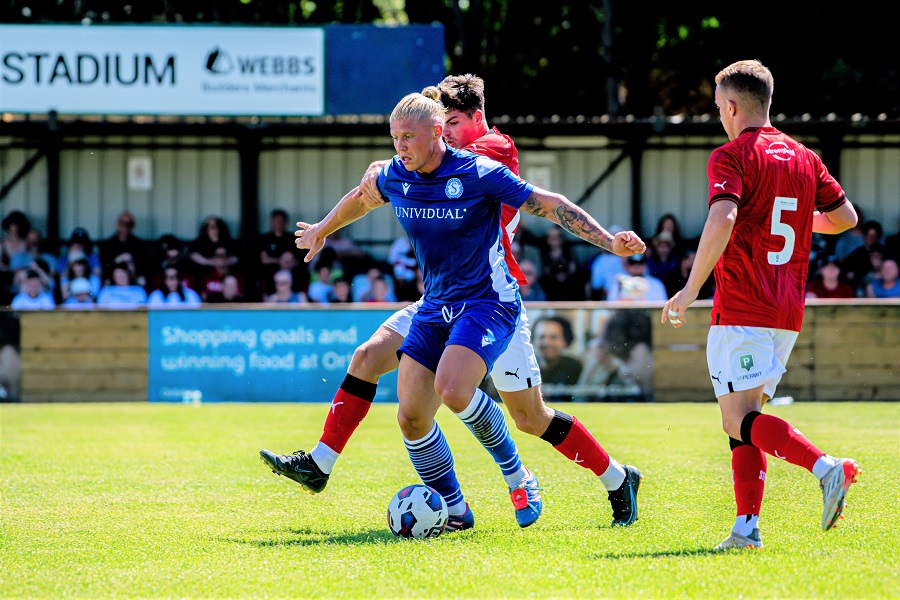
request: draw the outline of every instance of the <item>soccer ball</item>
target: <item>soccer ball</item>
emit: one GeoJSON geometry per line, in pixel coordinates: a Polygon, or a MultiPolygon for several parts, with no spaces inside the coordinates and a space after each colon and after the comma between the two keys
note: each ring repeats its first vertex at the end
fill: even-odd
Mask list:
{"type": "Polygon", "coordinates": [[[407,538],[426,538],[439,536],[447,524],[449,515],[445,500],[437,491],[423,484],[415,484],[403,488],[394,495],[389,504],[387,512],[387,517],[390,530],[396,536],[407,538]]]}

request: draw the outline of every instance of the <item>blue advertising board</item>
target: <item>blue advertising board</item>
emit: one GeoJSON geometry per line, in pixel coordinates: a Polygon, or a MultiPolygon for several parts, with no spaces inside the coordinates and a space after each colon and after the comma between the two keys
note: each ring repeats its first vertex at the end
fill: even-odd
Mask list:
{"type": "MultiPolygon", "coordinates": [[[[354,350],[372,334],[392,312],[385,310],[158,310],[149,312],[149,401],[155,402],[326,402],[331,400],[344,378],[354,350]]],[[[396,402],[397,377],[395,371],[380,378],[376,401],[396,402]]]]}
{"type": "Polygon", "coordinates": [[[382,26],[363,24],[334,24],[326,26],[326,113],[331,115],[360,114],[389,114],[399,99],[411,92],[420,92],[424,87],[436,85],[446,76],[444,26],[440,24],[413,24],[405,26],[382,26]]]}

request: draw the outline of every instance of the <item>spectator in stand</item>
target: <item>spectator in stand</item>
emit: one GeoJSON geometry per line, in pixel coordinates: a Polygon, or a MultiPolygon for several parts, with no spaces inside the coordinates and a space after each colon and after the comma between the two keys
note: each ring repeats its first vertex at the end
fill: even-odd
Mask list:
{"type": "Polygon", "coordinates": [[[351,287],[349,282],[342,278],[339,278],[333,283],[331,292],[328,295],[328,302],[333,304],[348,303],[352,302],[351,295],[351,287]]]}
{"type": "MultiPolygon", "coordinates": [[[[55,268],[57,261],[57,257],[44,250],[40,233],[32,227],[25,236],[25,249],[13,255],[10,260],[9,272],[3,272],[3,279],[0,294],[0,304],[7,305],[11,302],[12,297],[20,291],[28,269],[37,268],[48,275],[51,280],[55,275],[55,268]]],[[[49,287],[50,291],[54,291],[55,285],[50,282],[49,287]]]]}
{"type": "Polygon", "coordinates": [[[674,214],[668,213],[663,215],[658,219],[656,229],[654,234],[654,238],[660,235],[663,231],[667,231],[672,235],[673,241],[673,250],[676,255],[680,255],[688,245],[681,233],[679,224],[674,214]]]}
{"type": "Polygon", "coordinates": [[[56,303],[58,290],[57,291],[56,280],[53,274],[53,270],[43,258],[37,258],[32,260],[27,269],[17,271],[14,283],[14,288],[17,293],[24,289],[24,285],[28,272],[32,271],[37,273],[41,279],[44,290],[48,291],[54,298],[56,303]]]}
{"type": "Polygon", "coordinates": [[[388,254],[388,260],[393,266],[393,273],[395,288],[395,293],[399,301],[416,301],[421,295],[418,291],[416,283],[416,271],[418,267],[414,251],[407,236],[404,234],[394,240],[388,254]]]}
{"type": "Polygon", "coordinates": [[[677,270],[680,260],[680,251],[676,251],[674,235],[668,230],[664,229],[653,238],[647,253],[647,270],[650,275],[662,281],[673,271],[677,270]]]}
{"type": "Polygon", "coordinates": [[[841,272],[840,261],[836,255],[831,255],[823,261],[816,274],[807,284],[806,298],[834,299],[836,298],[847,299],[855,298],[855,292],[852,286],[841,279],[841,272]]]}
{"type": "Polygon", "coordinates": [[[244,297],[241,291],[241,284],[238,278],[234,275],[227,275],[224,279],[222,283],[221,302],[228,303],[237,303],[244,302],[244,297]]]}
{"type": "Polygon", "coordinates": [[[223,294],[223,285],[226,277],[232,275],[236,278],[239,290],[239,295],[243,297],[244,293],[244,283],[242,275],[232,269],[234,258],[225,246],[219,246],[214,248],[209,260],[212,269],[200,280],[199,293],[204,302],[215,303],[225,302],[223,294]]]}
{"type": "Polygon", "coordinates": [[[308,303],[306,295],[293,290],[293,278],[291,270],[283,269],[276,272],[273,277],[275,287],[275,291],[271,294],[265,297],[265,301],[271,303],[289,303],[293,304],[308,303]]]}
{"type": "Polygon", "coordinates": [[[69,293],[67,298],[62,304],[66,309],[75,310],[94,309],[96,306],[92,292],[92,285],[85,277],[76,277],[69,282],[68,289],[69,293]]]}
{"type": "Polygon", "coordinates": [[[181,273],[177,267],[169,267],[164,269],[162,285],[153,290],[146,301],[149,308],[164,308],[168,307],[181,308],[201,306],[202,300],[199,294],[185,283],[181,273]]]}
{"type": "Polygon", "coordinates": [[[523,302],[527,301],[536,302],[546,301],[546,295],[541,286],[538,280],[537,267],[532,261],[525,259],[518,263],[521,270],[528,282],[526,285],[520,285],[520,295],[523,302]]]}
{"type": "Polygon", "coordinates": [[[6,285],[12,285],[12,273],[16,270],[13,264],[16,256],[27,252],[26,237],[31,229],[30,222],[25,214],[17,210],[9,213],[2,219],[2,227],[3,235],[0,241],[0,268],[6,285]]]}
{"type": "Polygon", "coordinates": [[[851,252],[849,256],[843,260],[842,267],[847,280],[854,288],[860,297],[864,293],[867,275],[873,271],[873,267],[870,255],[873,247],[879,252],[883,253],[882,237],[883,231],[881,224],[871,220],[864,222],[860,228],[862,236],[862,245],[851,252]]]}
{"type": "Polygon", "coordinates": [[[97,298],[97,305],[101,307],[120,309],[131,309],[144,306],[147,301],[147,294],[144,288],[137,284],[128,266],[118,262],[113,269],[110,283],[101,288],[97,298]]]}
{"type": "Polygon", "coordinates": [[[53,254],[45,247],[45,243],[40,232],[36,228],[31,228],[25,238],[25,250],[12,257],[12,266],[13,270],[26,269],[31,265],[34,260],[40,258],[44,260],[51,270],[52,275],[56,273],[55,269],[59,258],[53,254]]]}
{"type": "Polygon", "coordinates": [[[540,244],[542,272],[538,280],[549,301],[563,301],[584,300],[584,275],[574,253],[572,244],[564,238],[564,231],[560,228],[554,227],[548,230],[540,244]]]}
{"type": "Polygon", "coordinates": [[[331,263],[320,259],[316,266],[315,279],[310,283],[307,294],[310,301],[320,303],[328,303],[333,288],[332,279],[332,270],[331,263]]]}
{"type": "Polygon", "coordinates": [[[22,291],[17,294],[13,299],[11,303],[11,308],[15,310],[43,310],[55,308],[56,304],[51,293],[46,289],[43,275],[34,269],[29,269],[26,274],[26,278],[22,287],[22,291]]]}
{"type": "Polygon", "coordinates": [[[177,269],[185,285],[192,289],[196,289],[198,280],[191,275],[193,264],[185,252],[185,243],[172,234],[165,234],[159,238],[156,255],[153,261],[151,271],[148,275],[153,289],[162,289],[165,283],[165,271],[170,268],[177,269]]]}
{"type": "Polygon", "coordinates": [[[102,282],[99,276],[91,272],[87,258],[81,255],[74,254],[70,256],[68,267],[64,273],[60,274],[59,280],[60,298],[62,302],[66,301],[71,295],[70,282],[77,278],[83,278],[91,285],[90,293],[93,298],[97,297],[102,286],[102,282]]]}
{"type": "Polygon", "coordinates": [[[129,271],[130,279],[132,280],[138,285],[146,288],[147,281],[142,271],[140,271],[136,262],[131,255],[126,253],[117,257],[114,263],[114,268],[118,266],[123,266],[129,271]]]}
{"type": "Polygon", "coordinates": [[[871,298],[900,298],[900,283],[897,278],[900,277],[900,269],[896,260],[890,259],[883,260],[880,270],[880,278],[874,281],[867,286],[866,293],[866,297],[871,298]]]}
{"type": "Polygon", "coordinates": [[[380,274],[372,280],[370,288],[361,296],[360,301],[365,302],[396,302],[396,298],[388,283],[387,277],[380,274]]]}
{"type": "Polygon", "coordinates": [[[239,246],[233,238],[227,225],[220,217],[207,217],[201,226],[196,239],[189,244],[188,256],[194,265],[195,273],[201,278],[216,268],[214,263],[219,260],[214,256],[220,248],[225,248],[228,266],[233,268],[239,261],[239,246]]]}
{"type": "Polygon", "coordinates": [[[846,260],[853,251],[864,245],[862,227],[865,223],[863,210],[854,204],[854,209],[857,216],[857,224],[839,235],[835,243],[834,254],[842,261],[846,260]]]}
{"type": "MultiPolygon", "coordinates": [[[[667,277],[663,282],[667,293],[670,297],[682,289],[686,284],[695,260],[696,254],[696,249],[690,247],[685,249],[679,263],[679,268],[669,273],[667,277]]],[[[713,276],[710,275],[698,294],[698,299],[711,299],[715,291],[715,284],[713,276]]]]}
{"type": "MultiPolygon", "coordinates": [[[[307,263],[299,260],[295,252],[289,250],[282,253],[278,260],[279,269],[275,271],[288,271],[292,277],[292,285],[291,289],[295,292],[301,293],[305,299],[310,281],[310,275],[307,263]]],[[[274,278],[275,272],[271,277],[263,279],[261,283],[261,289],[264,297],[279,291],[274,278]]]]}
{"type": "Polygon", "coordinates": [[[856,295],[859,297],[864,297],[868,285],[876,281],[881,279],[881,268],[885,259],[885,249],[882,244],[878,243],[872,245],[869,251],[869,258],[872,269],[863,279],[861,288],[856,295]]]}
{"type": "MultiPolygon", "coordinates": [[[[301,263],[305,252],[297,249],[295,245],[295,238],[287,229],[289,219],[286,210],[277,208],[271,211],[269,218],[269,231],[259,236],[257,243],[259,262],[261,266],[259,274],[260,280],[260,293],[263,297],[275,292],[275,287],[273,278],[276,272],[285,268],[294,271],[297,263],[301,263]],[[285,253],[290,253],[295,263],[291,266],[285,266],[285,253]]],[[[293,273],[293,287],[295,291],[303,291],[308,283],[308,274],[305,283],[298,281],[297,273],[293,273]]]]}
{"type": "Polygon", "coordinates": [[[125,262],[133,263],[135,267],[134,273],[139,274],[145,273],[147,268],[146,253],[146,244],[142,239],[134,235],[135,221],[131,212],[124,211],[118,215],[116,223],[116,233],[104,240],[98,243],[100,258],[102,266],[102,279],[108,280],[116,263],[125,262]]]}
{"type": "Polygon", "coordinates": [[[896,261],[900,261],[900,218],[899,216],[897,222],[898,232],[886,237],[884,241],[885,251],[885,258],[891,259],[896,261]]]}
{"type": "Polygon", "coordinates": [[[61,273],[65,272],[71,255],[73,260],[80,258],[86,257],[88,261],[90,272],[102,278],[102,271],[99,255],[87,231],[81,227],[76,227],[73,231],[70,238],[66,244],[61,250],[55,271],[57,273],[61,273]]]}
{"type": "Polygon", "coordinates": [[[329,248],[334,251],[336,259],[342,267],[343,277],[349,280],[361,273],[364,273],[373,261],[371,257],[363,251],[350,239],[344,236],[343,230],[338,230],[327,237],[325,243],[325,248],[329,248]]]}
{"type": "Polygon", "coordinates": [[[642,254],[637,254],[627,257],[621,258],[624,264],[627,275],[619,276],[615,279],[607,297],[609,301],[625,300],[636,301],[661,301],[665,302],[668,298],[665,287],[661,281],[647,274],[646,255],[642,254]]]}
{"type": "Polygon", "coordinates": [[[545,400],[550,401],[573,401],[573,395],[567,391],[553,391],[553,386],[573,386],[577,384],[582,371],[583,365],[577,358],[563,354],[574,340],[574,336],[571,324],[565,317],[554,315],[538,318],[534,325],[534,336],[536,343],[537,356],[540,368],[545,400]]]}
{"type": "Polygon", "coordinates": [[[377,279],[382,279],[384,284],[387,288],[386,299],[380,301],[396,302],[396,297],[393,290],[393,284],[382,272],[378,267],[370,267],[365,274],[359,274],[355,276],[351,282],[351,288],[352,298],[354,302],[370,301],[368,299],[373,293],[373,288],[377,279]]]}
{"type": "Polygon", "coordinates": [[[616,310],[605,324],[603,338],[609,352],[615,359],[617,370],[613,383],[628,384],[636,384],[640,391],[639,397],[630,399],[645,401],[652,400],[653,355],[652,350],[652,325],[649,314],[643,310],[616,310]]]}
{"type": "MultiPolygon", "coordinates": [[[[593,300],[606,300],[610,289],[618,275],[628,275],[620,256],[602,250],[594,258],[590,266],[590,279],[586,289],[586,298],[593,300]]],[[[614,235],[624,230],[620,225],[612,225],[609,229],[610,234],[614,235]]]]}

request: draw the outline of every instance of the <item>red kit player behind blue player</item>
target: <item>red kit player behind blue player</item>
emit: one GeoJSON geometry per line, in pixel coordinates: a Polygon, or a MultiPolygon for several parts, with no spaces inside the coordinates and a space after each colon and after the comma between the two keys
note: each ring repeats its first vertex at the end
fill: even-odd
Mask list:
{"type": "MultiPolygon", "coordinates": [[[[527,316],[522,311],[519,327],[509,345],[492,370],[492,376],[504,402],[520,430],[542,437],[567,457],[596,474],[608,492],[615,525],[628,525],[637,519],[636,496],[641,474],[633,467],[623,466],[610,457],[578,420],[546,406],[542,400],[540,374],[531,344],[527,316]]],[[[291,477],[313,493],[323,489],[336,458],[368,410],[379,376],[397,367],[396,351],[406,336],[417,304],[397,312],[355,353],[347,376],[334,400],[341,413],[329,412],[320,442],[309,454],[299,453],[294,456],[281,456],[263,450],[262,457],[275,472],[291,477]]],[[[484,111],[483,83],[480,78],[470,75],[448,77],[439,85],[442,103],[447,107],[444,124],[444,138],[451,147],[467,149],[498,161],[518,174],[518,155],[512,140],[487,126],[484,111]]],[[[502,220],[505,257],[509,272],[521,283],[526,283],[508,245],[520,218],[517,211],[503,204],[502,220]]],[[[522,502],[515,497],[520,490],[513,490],[513,503],[522,502]]],[[[635,244],[641,241],[632,234],[635,244]]]]}

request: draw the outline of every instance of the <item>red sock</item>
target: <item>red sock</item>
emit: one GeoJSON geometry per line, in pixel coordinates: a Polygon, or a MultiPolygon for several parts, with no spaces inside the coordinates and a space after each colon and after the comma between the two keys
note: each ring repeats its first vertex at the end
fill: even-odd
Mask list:
{"type": "Polygon", "coordinates": [[[767,453],[796,465],[802,466],[811,472],[814,464],[825,453],[815,446],[801,433],[787,422],[774,416],[757,413],[750,413],[745,417],[741,432],[745,443],[749,441],[753,445],[767,453]],[[745,435],[744,430],[748,423],[748,419],[752,419],[749,425],[749,436],[745,435]]]}
{"type": "Polygon", "coordinates": [[[572,417],[572,426],[565,438],[558,444],[553,446],[560,453],[580,466],[589,469],[599,477],[606,471],[610,463],[610,458],[608,454],[600,445],[593,436],[576,418],[572,417]]]}
{"type": "Polygon", "coordinates": [[[324,428],[320,441],[339,454],[342,452],[347,442],[359,424],[365,417],[371,407],[375,394],[376,384],[364,381],[348,374],[334,398],[325,421],[324,428]]]}
{"type": "Polygon", "coordinates": [[[743,444],[732,449],[732,465],[735,497],[737,508],[737,515],[759,515],[764,492],[767,464],[765,453],[756,447],[743,444]]]}

